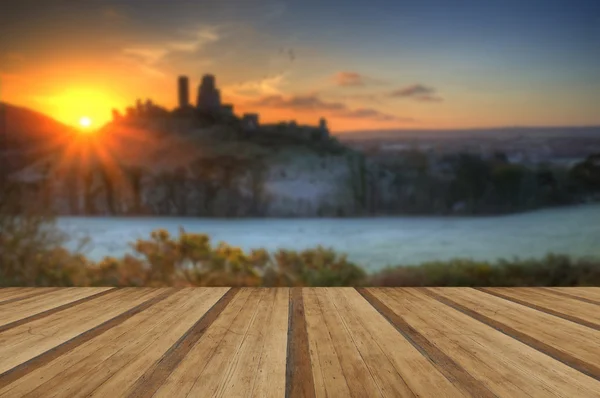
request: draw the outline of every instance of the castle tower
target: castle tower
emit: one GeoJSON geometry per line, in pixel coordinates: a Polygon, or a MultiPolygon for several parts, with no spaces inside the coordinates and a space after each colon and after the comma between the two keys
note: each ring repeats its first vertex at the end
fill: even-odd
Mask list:
{"type": "Polygon", "coordinates": [[[327,120],[325,118],[321,118],[319,121],[319,127],[323,132],[327,132],[329,131],[328,129],[327,120]]]}
{"type": "Polygon", "coordinates": [[[220,91],[216,87],[215,79],[214,75],[207,74],[203,76],[202,81],[199,87],[198,91],[197,104],[197,108],[202,111],[214,112],[218,112],[221,108],[221,104],[220,91]]]}
{"type": "Polygon", "coordinates": [[[178,98],[179,108],[182,109],[189,107],[189,80],[187,76],[180,76],[178,79],[178,98]]]}

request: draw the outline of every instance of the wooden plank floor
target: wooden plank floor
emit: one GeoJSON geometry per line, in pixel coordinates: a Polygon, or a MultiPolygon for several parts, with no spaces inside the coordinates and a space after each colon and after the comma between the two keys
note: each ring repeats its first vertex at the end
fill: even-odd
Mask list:
{"type": "Polygon", "coordinates": [[[0,288],[0,397],[308,397],[600,397],[600,288],[279,288],[182,288],[0,288]]]}

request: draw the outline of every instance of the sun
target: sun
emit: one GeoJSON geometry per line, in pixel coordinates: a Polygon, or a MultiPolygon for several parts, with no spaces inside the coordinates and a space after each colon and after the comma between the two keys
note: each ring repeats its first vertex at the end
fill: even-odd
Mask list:
{"type": "Polygon", "coordinates": [[[82,116],[79,120],[79,125],[84,128],[89,128],[92,124],[92,119],[86,116],[82,116]]]}

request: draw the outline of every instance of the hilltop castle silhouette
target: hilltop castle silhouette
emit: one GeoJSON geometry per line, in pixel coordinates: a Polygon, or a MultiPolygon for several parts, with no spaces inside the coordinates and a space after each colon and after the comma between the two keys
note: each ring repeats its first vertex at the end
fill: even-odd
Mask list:
{"type": "Polygon", "coordinates": [[[320,119],[318,126],[308,126],[298,125],[296,121],[282,122],[275,124],[260,124],[260,116],[256,113],[244,113],[241,118],[235,116],[233,104],[222,104],[220,91],[217,87],[215,75],[209,74],[204,74],[198,87],[195,106],[190,101],[190,82],[188,76],[179,76],[177,80],[177,91],[178,107],[171,111],[156,105],[149,99],[144,102],[138,99],[135,107],[127,107],[125,117],[113,109],[113,121],[119,121],[124,119],[130,121],[142,118],[165,117],[174,117],[189,120],[199,120],[205,123],[214,124],[229,122],[234,122],[240,126],[242,130],[249,132],[259,130],[273,132],[279,132],[284,131],[303,138],[312,139],[325,139],[329,137],[329,131],[325,117],[320,119]]]}

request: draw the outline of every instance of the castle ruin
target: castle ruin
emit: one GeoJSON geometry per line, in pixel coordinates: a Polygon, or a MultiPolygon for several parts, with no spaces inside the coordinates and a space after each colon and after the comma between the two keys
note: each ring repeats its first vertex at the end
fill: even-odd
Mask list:
{"type": "Polygon", "coordinates": [[[216,87],[215,79],[214,75],[207,74],[203,76],[202,81],[198,89],[197,103],[196,106],[199,111],[209,113],[215,113],[221,111],[221,102],[220,91],[216,87]]]}
{"type": "Polygon", "coordinates": [[[115,111],[113,115],[113,121],[129,121],[142,120],[148,117],[164,117],[172,119],[171,123],[182,128],[173,128],[177,131],[183,131],[194,125],[200,126],[223,123],[236,123],[245,132],[277,132],[294,135],[306,140],[322,140],[330,137],[326,119],[321,118],[317,126],[310,126],[298,125],[296,121],[284,123],[260,125],[260,115],[256,113],[246,113],[239,117],[235,115],[233,104],[222,104],[220,91],[217,87],[215,76],[211,74],[206,74],[202,78],[197,90],[197,95],[195,107],[190,102],[190,82],[188,76],[179,76],[177,80],[177,108],[172,111],[156,106],[152,101],[148,100],[144,102],[137,100],[135,106],[126,109],[126,113],[123,117],[115,111]]]}
{"type": "Polygon", "coordinates": [[[189,80],[187,76],[180,76],[178,80],[178,104],[180,109],[184,109],[190,107],[189,98],[189,80]]]}

